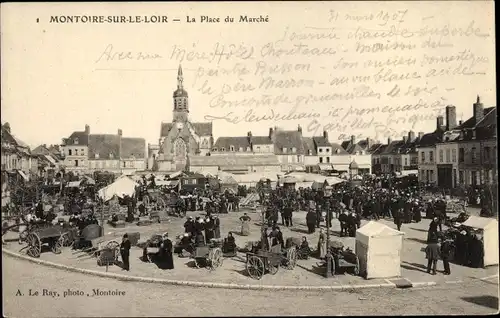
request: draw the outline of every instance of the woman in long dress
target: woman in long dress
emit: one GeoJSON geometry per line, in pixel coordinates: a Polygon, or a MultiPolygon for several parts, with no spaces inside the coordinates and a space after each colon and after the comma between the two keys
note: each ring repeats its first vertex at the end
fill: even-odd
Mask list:
{"type": "Polygon", "coordinates": [[[323,259],[326,255],[326,236],[323,229],[321,227],[318,242],[318,250],[320,259],[323,259]]]}
{"type": "Polygon", "coordinates": [[[250,235],[250,224],[251,218],[246,214],[248,213],[244,213],[244,215],[240,217],[240,221],[242,222],[241,227],[241,234],[242,236],[246,236],[250,235]]]}

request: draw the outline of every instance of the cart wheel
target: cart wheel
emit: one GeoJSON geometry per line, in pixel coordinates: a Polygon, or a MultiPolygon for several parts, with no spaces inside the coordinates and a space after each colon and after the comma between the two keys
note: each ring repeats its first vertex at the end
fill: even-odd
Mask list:
{"type": "Polygon", "coordinates": [[[209,250],[209,253],[207,257],[207,263],[208,263],[206,267],[208,270],[212,271],[216,269],[222,265],[222,252],[220,248],[214,248],[209,250]]]}
{"type": "Polygon", "coordinates": [[[356,266],[354,268],[354,274],[357,276],[361,275],[360,274],[360,268],[359,259],[360,258],[356,257],[356,266]]]}
{"type": "Polygon", "coordinates": [[[335,258],[332,255],[331,262],[331,270],[332,276],[335,276],[336,272],[335,258]]]}
{"type": "Polygon", "coordinates": [[[264,270],[265,268],[262,259],[256,256],[252,255],[253,256],[249,256],[247,260],[246,267],[247,272],[251,278],[260,280],[264,274],[264,270]]]}
{"type": "Polygon", "coordinates": [[[116,262],[118,259],[119,253],[119,249],[120,243],[114,240],[113,240],[109,242],[105,245],[105,248],[110,250],[114,250],[114,256],[116,262]]]}
{"type": "Polygon", "coordinates": [[[292,270],[295,268],[297,261],[297,251],[295,246],[293,246],[289,248],[287,252],[287,264],[286,268],[290,270],[292,270]]]}
{"type": "Polygon", "coordinates": [[[55,254],[61,254],[62,250],[62,247],[65,239],[65,235],[63,234],[56,240],[55,240],[51,246],[51,251],[55,254]]]}
{"type": "Polygon", "coordinates": [[[35,233],[29,233],[26,240],[28,245],[27,254],[32,257],[36,258],[40,257],[41,251],[41,242],[37,234],[35,233]]]}
{"type": "Polygon", "coordinates": [[[269,272],[271,275],[275,275],[279,270],[280,265],[278,261],[277,263],[273,264],[269,264],[268,266],[269,272]]]}

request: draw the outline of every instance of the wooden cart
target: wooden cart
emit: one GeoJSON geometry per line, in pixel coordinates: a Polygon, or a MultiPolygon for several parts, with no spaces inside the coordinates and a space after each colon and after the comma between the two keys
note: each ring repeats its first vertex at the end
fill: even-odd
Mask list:
{"type": "Polygon", "coordinates": [[[207,269],[212,271],[223,265],[223,255],[221,247],[220,242],[213,241],[207,246],[203,246],[195,247],[193,255],[194,261],[197,268],[205,267],[207,269]]]}
{"type": "Polygon", "coordinates": [[[269,251],[260,250],[256,253],[250,253],[250,252],[246,254],[246,270],[249,276],[254,279],[261,279],[265,273],[269,273],[274,276],[278,271],[282,260],[282,254],[278,253],[269,252],[269,251]]]}
{"type": "Polygon", "coordinates": [[[60,254],[65,241],[65,237],[66,233],[62,227],[58,225],[49,225],[45,226],[33,226],[29,228],[26,234],[27,249],[26,253],[30,256],[36,258],[40,257],[42,251],[42,247],[47,244],[51,251],[56,254],[60,254]]]}

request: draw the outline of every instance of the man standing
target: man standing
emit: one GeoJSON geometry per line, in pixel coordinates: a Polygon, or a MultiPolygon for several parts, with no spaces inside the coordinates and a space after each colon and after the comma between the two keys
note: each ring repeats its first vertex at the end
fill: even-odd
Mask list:
{"type": "Polygon", "coordinates": [[[308,229],[308,233],[311,234],[315,232],[316,220],[316,213],[314,210],[310,209],[306,216],[306,222],[308,229]]]}
{"type": "Polygon", "coordinates": [[[451,274],[450,270],[449,259],[451,253],[452,247],[451,241],[447,239],[446,239],[442,242],[441,247],[441,256],[443,263],[444,271],[444,275],[449,275],[451,274]]]}
{"type": "Polygon", "coordinates": [[[427,269],[427,273],[431,273],[431,269],[432,271],[432,275],[436,275],[436,272],[437,262],[439,258],[440,250],[438,243],[438,241],[437,236],[433,235],[432,235],[427,246],[425,250],[426,254],[426,258],[428,259],[427,269]]]}
{"type": "Polygon", "coordinates": [[[121,245],[120,246],[120,251],[123,263],[123,269],[127,271],[131,270],[130,269],[129,259],[130,253],[131,244],[128,238],[128,234],[124,234],[121,245]]]}

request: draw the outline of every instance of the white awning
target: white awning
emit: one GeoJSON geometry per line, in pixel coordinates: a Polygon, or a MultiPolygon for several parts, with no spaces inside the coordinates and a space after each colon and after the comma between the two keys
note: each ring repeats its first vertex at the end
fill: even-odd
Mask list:
{"type": "Polygon", "coordinates": [[[25,181],[29,181],[29,179],[26,174],[22,171],[21,170],[17,170],[18,172],[22,177],[25,181]]]}
{"type": "Polygon", "coordinates": [[[319,169],[322,171],[329,171],[333,170],[333,168],[332,164],[325,164],[319,163],[321,164],[318,164],[319,169]]]}

